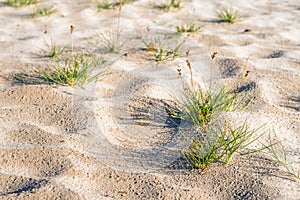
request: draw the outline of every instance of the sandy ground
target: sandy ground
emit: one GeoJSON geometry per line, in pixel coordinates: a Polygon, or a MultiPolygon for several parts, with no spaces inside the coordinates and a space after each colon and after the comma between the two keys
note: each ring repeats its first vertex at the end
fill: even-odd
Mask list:
{"type": "Polygon", "coordinates": [[[29,14],[33,11],[31,6],[19,8],[10,7],[2,0],[0,4],[0,176],[0,199],[300,199],[300,186],[285,172],[283,167],[275,164],[263,154],[242,157],[237,155],[228,166],[217,162],[202,173],[184,170],[180,164],[178,149],[186,146],[178,129],[174,127],[165,108],[174,101],[173,97],[179,95],[181,88],[177,73],[177,67],[182,66],[183,76],[188,77],[189,73],[185,67],[185,52],[189,49],[196,82],[205,87],[211,82],[224,83],[233,83],[241,81],[241,76],[246,70],[250,71],[244,86],[252,89],[256,96],[255,101],[246,112],[231,113],[230,120],[239,125],[247,118],[250,126],[256,128],[262,125],[281,140],[287,149],[287,155],[294,167],[299,169],[300,158],[300,4],[298,0],[229,1],[223,4],[216,0],[206,1],[182,1],[182,8],[168,11],[163,11],[154,7],[156,1],[139,0],[122,7],[119,24],[122,30],[121,39],[126,42],[121,52],[117,54],[105,53],[101,45],[101,38],[97,34],[116,30],[118,25],[118,9],[97,11],[95,3],[91,1],[55,0],[43,2],[56,5],[57,12],[49,16],[33,18],[29,14]],[[74,88],[32,83],[23,84],[14,80],[11,75],[21,73],[31,73],[56,61],[42,55],[40,49],[44,47],[44,40],[52,38],[58,44],[66,45],[68,51],[65,56],[70,55],[71,43],[69,27],[72,23],[76,28],[73,34],[74,51],[104,57],[105,63],[97,70],[107,70],[107,75],[83,88],[74,88]],[[190,34],[183,45],[178,58],[158,63],[144,50],[144,46],[139,37],[142,33],[146,37],[159,37],[171,46],[183,40],[186,36],[166,38],[164,33],[176,33],[176,26],[181,24],[186,20],[205,26],[200,31],[190,34]],[[235,24],[220,23],[215,14],[216,9],[223,5],[232,6],[239,10],[240,18],[235,24]],[[218,52],[216,59],[211,63],[210,56],[214,51],[218,52]]]}

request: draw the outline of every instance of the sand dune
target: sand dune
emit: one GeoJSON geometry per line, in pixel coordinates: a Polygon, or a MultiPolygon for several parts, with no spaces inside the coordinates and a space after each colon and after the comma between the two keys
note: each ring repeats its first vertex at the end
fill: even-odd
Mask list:
{"type": "Polygon", "coordinates": [[[204,88],[211,84],[235,83],[241,80],[240,75],[246,70],[250,71],[244,86],[252,88],[256,98],[248,110],[230,114],[229,119],[236,124],[240,124],[247,119],[249,126],[254,128],[266,124],[263,128],[272,130],[286,147],[288,157],[295,168],[299,170],[300,160],[300,58],[300,3],[296,0],[283,1],[273,0],[227,2],[211,1],[182,1],[182,8],[165,11],[155,8],[157,1],[138,0],[123,6],[119,15],[118,8],[98,11],[95,1],[50,0],[44,3],[56,6],[57,12],[49,16],[31,17],[33,6],[17,8],[11,7],[4,0],[0,2],[0,165],[0,199],[299,199],[300,193],[299,180],[294,183],[283,167],[275,164],[263,154],[242,157],[237,155],[228,166],[216,162],[202,173],[182,170],[179,150],[189,145],[168,114],[166,107],[175,104],[175,97],[180,97],[182,89],[177,70],[178,66],[182,67],[182,76],[188,80],[189,72],[185,65],[185,52],[189,50],[189,58],[193,66],[195,82],[204,88]],[[21,83],[13,79],[11,75],[25,72],[31,74],[36,70],[55,63],[54,59],[43,56],[41,52],[45,39],[49,41],[51,37],[58,44],[65,45],[67,51],[62,57],[70,55],[72,39],[75,52],[91,55],[102,56],[105,62],[95,70],[106,70],[107,74],[84,88],[76,87],[52,86],[35,82],[21,83]],[[185,40],[177,58],[161,62],[154,61],[152,56],[144,50],[145,46],[140,38],[142,34],[143,38],[154,37],[173,47],[185,40]],[[125,43],[120,53],[106,53],[101,43],[103,39],[98,34],[114,31],[121,27],[122,31],[120,38],[125,43]],[[233,24],[219,22],[214,11],[227,4],[239,10],[240,16],[238,21],[233,24]],[[177,36],[176,27],[188,20],[204,26],[198,32],[177,36]],[[76,27],[71,39],[69,28],[71,24],[76,27]],[[214,52],[218,52],[216,59],[212,62],[209,56],[214,52]]]}

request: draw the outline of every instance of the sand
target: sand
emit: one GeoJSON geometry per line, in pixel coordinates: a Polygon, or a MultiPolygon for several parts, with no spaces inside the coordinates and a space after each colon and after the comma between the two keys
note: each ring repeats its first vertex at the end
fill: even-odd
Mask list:
{"type": "Polygon", "coordinates": [[[177,72],[178,65],[182,68],[183,77],[188,80],[189,72],[185,65],[185,52],[189,50],[189,59],[193,65],[194,81],[205,88],[210,84],[232,84],[241,82],[241,75],[246,71],[250,72],[243,84],[244,88],[251,88],[256,97],[254,103],[245,111],[231,113],[226,117],[236,124],[242,124],[246,119],[250,127],[256,128],[261,126],[282,141],[287,150],[288,158],[295,169],[299,169],[300,163],[300,32],[300,3],[296,0],[229,1],[225,3],[216,0],[206,1],[182,1],[182,8],[166,11],[156,8],[157,1],[138,0],[122,7],[120,14],[118,8],[98,11],[95,1],[50,0],[41,4],[55,4],[57,12],[51,15],[34,18],[30,16],[33,7],[12,8],[4,0],[0,2],[0,169],[0,199],[300,199],[300,181],[295,181],[292,176],[288,175],[283,167],[275,163],[265,154],[255,154],[247,156],[235,155],[229,164],[215,163],[202,172],[185,169],[181,164],[179,150],[188,146],[182,135],[166,111],[166,106],[174,104],[174,97],[180,96],[182,87],[177,72]],[[22,83],[13,79],[13,75],[24,73],[34,74],[36,70],[42,69],[55,63],[55,59],[43,56],[41,49],[46,47],[44,41],[52,38],[57,44],[66,45],[66,51],[60,58],[71,56],[71,39],[74,43],[74,52],[101,57],[106,61],[95,70],[107,72],[105,76],[83,88],[42,84],[34,81],[22,83]],[[141,34],[145,39],[153,37],[160,38],[168,46],[173,46],[186,39],[177,58],[157,63],[145,48],[140,38],[141,34]],[[99,34],[118,30],[118,25],[121,30],[121,40],[125,43],[120,53],[105,53],[99,34]],[[216,16],[215,10],[227,4],[239,10],[239,19],[235,24],[221,23],[216,16]],[[185,21],[193,22],[204,27],[196,32],[176,37],[176,27],[185,21]],[[71,37],[69,28],[71,24],[76,27],[71,37]],[[210,55],[217,51],[217,57],[211,62],[210,55]],[[165,33],[174,34],[171,38],[166,38],[165,33]]]}

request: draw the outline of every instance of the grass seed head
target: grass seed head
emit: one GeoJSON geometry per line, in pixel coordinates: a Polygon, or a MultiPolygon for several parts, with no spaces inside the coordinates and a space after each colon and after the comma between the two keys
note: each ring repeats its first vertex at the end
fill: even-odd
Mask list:
{"type": "Polygon", "coordinates": [[[73,33],[76,27],[74,25],[70,25],[70,29],[71,35],[73,33]]]}

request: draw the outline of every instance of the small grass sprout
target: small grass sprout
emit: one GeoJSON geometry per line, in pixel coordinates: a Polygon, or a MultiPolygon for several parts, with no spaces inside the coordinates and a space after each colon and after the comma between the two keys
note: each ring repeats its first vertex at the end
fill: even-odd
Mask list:
{"type": "Polygon", "coordinates": [[[31,17],[46,16],[47,16],[52,14],[57,11],[56,10],[55,6],[45,7],[41,8],[41,7],[36,6],[33,11],[31,15],[33,16],[31,17]]]}
{"type": "Polygon", "coordinates": [[[60,45],[58,45],[54,42],[52,38],[51,39],[51,40],[47,42],[46,40],[45,43],[45,47],[46,48],[42,49],[43,55],[44,53],[47,57],[51,57],[53,58],[57,57],[63,53],[65,49],[65,47],[60,45]]]}
{"type": "Polygon", "coordinates": [[[15,7],[20,7],[29,5],[38,3],[40,1],[36,0],[7,0],[8,5],[15,7]]]}
{"type": "Polygon", "coordinates": [[[184,158],[185,158],[192,168],[203,170],[210,164],[214,162],[223,162],[226,164],[228,164],[234,154],[239,153],[243,155],[254,153],[261,151],[268,147],[262,147],[261,149],[249,150],[248,151],[247,147],[259,139],[263,134],[256,134],[259,129],[250,130],[245,121],[241,127],[235,128],[231,127],[229,124],[225,124],[223,127],[215,126],[211,126],[199,129],[200,133],[195,139],[193,139],[189,148],[183,151],[184,158]]]}
{"type": "Polygon", "coordinates": [[[221,8],[218,12],[217,10],[217,16],[224,22],[233,23],[237,20],[238,16],[238,12],[232,8],[228,8],[224,7],[225,8],[221,8]]]}
{"type": "Polygon", "coordinates": [[[93,60],[89,59],[85,56],[79,55],[81,56],[76,56],[71,59],[72,60],[67,60],[63,63],[57,63],[57,66],[50,68],[47,69],[42,72],[42,76],[45,81],[50,84],[67,85],[74,87],[75,85],[82,86],[97,79],[102,73],[99,73],[95,75],[92,75],[92,73],[99,62],[97,60],[93,60]]]}

